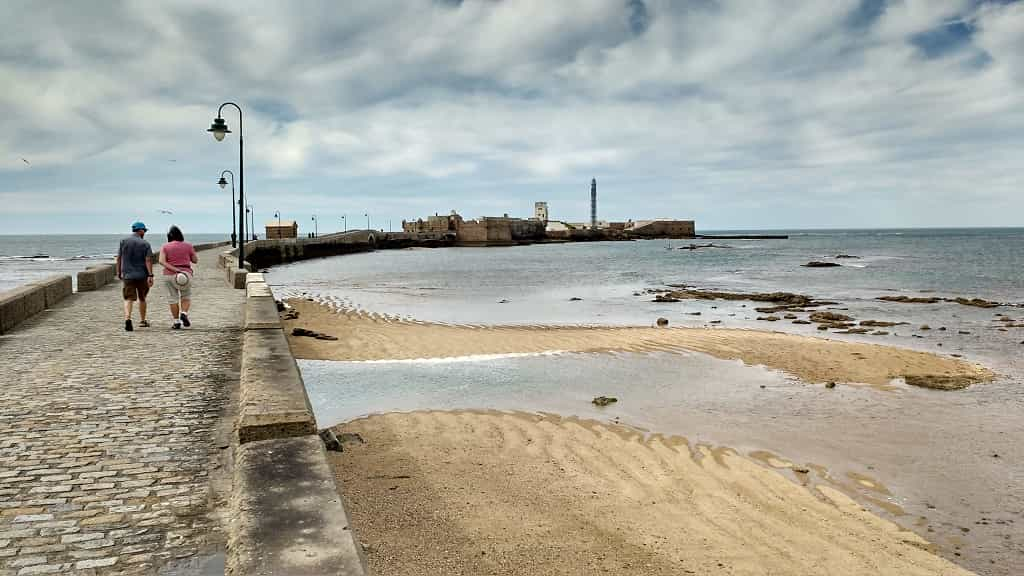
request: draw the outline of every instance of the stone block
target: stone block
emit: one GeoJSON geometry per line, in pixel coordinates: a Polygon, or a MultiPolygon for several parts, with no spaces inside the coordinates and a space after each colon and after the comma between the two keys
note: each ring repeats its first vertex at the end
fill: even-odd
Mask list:
{"type": "Polygon", "coordinates": [[[38,286],[43,289],[46,308],[50,308],[65,298],[73,293],[72,286],[72,279],[70,275],[58,275],[31,284],[38,286]]]}
{"type": "Polygon", "coordinates": [[[37,285],[26,285],[7,292],[0,293],[0,334],[8,332],[22,322],[46,309],[46,302],[45,289],[37,285]]]}
{"type": "Polygon", "coordinates": [[[364,576],[368,573],[363,555],[350,524],[319,437],[314,434],[302,437],[251,442],[237,448],[234,472],[233,523],[229,536],[226,574],[251,576],[287,574],[291,576],[318,575],[364,576]]]}
{"type": "Polygon", "coordinates": [[[250,297],[246,299],[245,307],[244,330],[265,329],[280,329],[282,328],[276,304],[273,297],[264,297],[250,297]]]}
{"type": "Polygon", "coordinates": [[[315,434],[317,430],[315,420],[301,376],[282,329],[277,329],[245,331],[243,335],[243,349],[240,380],[240,405],[237,428],[240,443],[275,438],[281,438],[315,434]]]}
{"type": "Polygon", "coordinates": [[[257,273],[255,272],[248,275],[246,279],[246,284],[259,283],[265,283],[266,281],[263,273],[257,273]]]}
{"type": "Polygon", "coordinates": [[[246,278],[246,293],[248,298],[257,297],[273,297],[273,294],[270,288],[266,283],[260,282],[248,282],[248,276],[253,275],[253,273],[249,273],[246,278]]]}

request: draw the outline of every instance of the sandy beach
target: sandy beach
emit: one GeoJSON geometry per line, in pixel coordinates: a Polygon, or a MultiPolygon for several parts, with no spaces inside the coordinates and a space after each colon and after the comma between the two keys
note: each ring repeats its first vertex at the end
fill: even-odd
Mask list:
{"type": "Polygon", "coordinates": [[[815,470],[795,472],[797,483],[778,472],[724,448],[691,445],[679,437],[643,436],[629,428],[577,419],[499,412],[421,412],[373,416],[338,426],[338,433],[358,434],[364,442],[347,442],[344,451],[330,456],[353,523],[374,573],[401,575],[452,574],[814,574],[861,575],[966,574],[970,573],[929,552],[929,545],[918,536],[872,514],[835,488],[812,482],[815,470]]]}
{"type": "Polygon", "coordinates": [[[896,378],[906,378],[908,383],[931,388],[954,389],[990,380],[994,374],[987,368],[961,359],[895,347],[810,337],[776,332],[714,328],[495,326],[452,325],[405,321],[348,310],[338,310],[322,304],[302,299],[293,299],[288,302],[299,314],[299,318],[286,321],[286,332],[299,327],[336,337],[334,341],[290,336],[290,344],[295,358],[327,360],[385,360],[448,357],[494,354],[552,352],[633,352],[687,350],[705,353],[718,358],[740,360],[751,365],[762,365],[783,371],[808,382],[858,383],[884,387],[896,378]]]}

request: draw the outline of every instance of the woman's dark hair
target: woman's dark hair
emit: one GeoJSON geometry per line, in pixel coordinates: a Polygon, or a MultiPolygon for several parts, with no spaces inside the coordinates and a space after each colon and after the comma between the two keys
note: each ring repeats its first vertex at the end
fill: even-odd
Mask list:
{"type": "Polygon", "coordinates": [[[176,225],[172,225],[169,230],[167,234],[167,238],[168,242],[177,241],[184,242],[184,237],[180,229],[176,225]]]}

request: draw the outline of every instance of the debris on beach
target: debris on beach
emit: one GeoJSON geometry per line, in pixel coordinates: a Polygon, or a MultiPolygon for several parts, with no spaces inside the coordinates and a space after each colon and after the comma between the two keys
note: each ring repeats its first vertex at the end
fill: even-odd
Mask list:
{"type": "Polygon", "coordinates": [[[670,295],[661,294],[657,294],[653,302],[671,303],[680,302],[680,299],[670,295]]]}
{"type": "Polygon", "coordinates": [[[830,381],[826,383],[825,386],[827,389],[832,389],[836,387],[836,382],[832,381],[830,381]]]}
{"type": "Polygon", "coordinates": [[[618,401],[616,397],[598,396],[593,399],[592,402],[595,405],[602,407],[607,406],[618,401]]]}
{"type": "Polygon", "coordinates": [[[303,337],[309,337],[320,340],[324,340],[335,341],[339,339],[335,336],[321,333],[304,328],[294,327],[291,333],[292,336],[303,337]]]}
{"type": "Polygon", "coordinates": [[[832,262],[816,261],[812,261],[805,264],[801,265],[803,267],[816,268],[837,267],[841,267],[842,265],[838,263],[832,262]]]}
{"type": "Polygon", "coordinates": [[[660,327],[668,326],[669,322],[667,318],[661,317],[659,317],[656,321],[657,326],[662,326],[660,327]]]}
{"type": "Polygon", "coordinates": [[[330,428],[319,431],[319,436],[323,442],[326,450],[331,451],[342,452],[343,448],[341,443],[334,432],[330,428]]]}
{"type": "Polygon", "coordinates": [[[285,312],[279,316],[283,320],[291,320],[298,319],[299,315],[298,311],[292,308],[285,310],[285,312]]]}

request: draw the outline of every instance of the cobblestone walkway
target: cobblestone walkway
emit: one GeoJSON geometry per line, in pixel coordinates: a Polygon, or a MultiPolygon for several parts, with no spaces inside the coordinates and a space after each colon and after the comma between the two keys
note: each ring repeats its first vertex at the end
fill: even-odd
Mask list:
{"type": "Polygon", "coordinates": [[[172,331],[166,295],[158,283],[149,296],[151,328],[138,328],[131,334],[123,330],[119,284],[74,296],[0,339],[0,576],[47,574],[206,574],[200,566],[223,551],[224,536],[218,515],[228,494],[217,492],[223,472],[217,463],[226,451],[222,432],[229,398],[236,385],[243,291],[228,288],[216,263],[216,251],[201,252],[193,290],[193,329],[172,331]]]}

